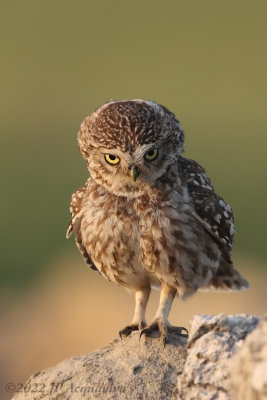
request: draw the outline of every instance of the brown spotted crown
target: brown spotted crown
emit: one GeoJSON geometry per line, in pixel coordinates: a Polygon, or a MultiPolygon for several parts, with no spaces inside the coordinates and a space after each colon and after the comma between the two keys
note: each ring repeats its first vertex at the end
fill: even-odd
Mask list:
{"type": "Polygon", "coordinates": [[[98,108],[85,119],[81,126],[78,136],[79,147],[83,157],[87,158],[91,147],[103,147],[108,149],[119,148],[123,151],[132,151],[139,146],[145,144],[168,140],[173,142],[173,147],[179,154],[183,152],[184,148],[184,134],[181,126],[175,115],[166,108],[152,101],[138,100],[130,101],[111,101],[104,104],[98,108]]]}

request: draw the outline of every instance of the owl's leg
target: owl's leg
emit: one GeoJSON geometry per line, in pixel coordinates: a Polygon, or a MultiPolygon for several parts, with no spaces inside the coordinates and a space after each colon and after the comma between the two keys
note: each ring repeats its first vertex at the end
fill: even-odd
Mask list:
{"type": "Polygon", "coordinates": [[[187,331],[185,328],[175,327],[170,324],[168,320],[168,316],[175,296],[177,291],[176,289],[171,288],[166,285],[162,285],[160,296],[160,301],[159,306],[153,321],[151,325],[141,331],[140,336],[144,335],[149,336],[155,332],[159,332],[161,340],[164,345],[167,341],[168,333],[173,332],[179,334],[183,336],[188,336],[181,333],[183,330],[187,331]]]}
{"type": "Polygon", "coordinates": [[[145,312],[151,289],[150,286],[146,286],[139,289],[135,292],[135,310],[133,319],[130,325],[127,326],[119,332],[120,337],[125,336],[129,336],[133,331],[143,329],[146,325],[145,312]]]}

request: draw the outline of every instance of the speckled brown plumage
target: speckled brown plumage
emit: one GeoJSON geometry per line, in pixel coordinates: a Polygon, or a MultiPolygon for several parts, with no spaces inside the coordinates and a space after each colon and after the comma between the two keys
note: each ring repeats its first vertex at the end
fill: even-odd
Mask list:
{"type": "Polygon", "coordinates": [[[93,269],[97,269],[105,278],[136,293],[136,307],[132,323],[120,332],[128,335],[131,331],[145,326],[145,310],[151,287],[161,288],[160,306],[150,327],[142,331],[150,335],[151,330],[159,329],[164,341],[169,330],[173,329],[168,320],[169,311],[175,294],[185,298],[202,288],[212,288],[226,290],[238,290],[248,287],[248,283],[233,266],[231,255],[234,230],[232,209],[224,200],[216,194],[204,169],[194,161],[180,156],[184,149],[184,133],[178,120],[168,109],[154,102],[139,100],[131,101],[111,101],[98,108],[84,120],[79,131],[78,138],[81,153],[86,160],[91,176],[83,187],[74,192],[71,203],[72,220],[67,235],[74,231],[77,244],[86,261],[93,269]]]}

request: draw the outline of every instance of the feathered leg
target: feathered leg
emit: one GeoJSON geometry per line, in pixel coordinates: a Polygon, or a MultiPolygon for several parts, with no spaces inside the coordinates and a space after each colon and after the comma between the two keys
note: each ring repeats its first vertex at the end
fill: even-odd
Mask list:
{"type": "Polygon", "coordinates": [[[136,330],[143,329],[146,325],[145,312],[151,289],[149,285],[140,289],[135,292],[135,310],[133,319],[130,325],[127,326],[123,329],[119,331],[119,333],[120,337],[125,336],[129,336],[132,332],[136,330]]]}
{"type": "Polygon", "coordinates": [[[169,287],[166,285],[162,285],[160,296],[160,301],[159,306],[153,321],[151,325],[141,331],[140,336],[144,335],[149,336],[155,331],[159,331],[161,340],[163,344],[167,343],[168,333],[173,332],[183,336],[187,336],[187,334],[182,334],[183,329],[187,332],[186,328],[172,326],[168,320],[168,316],[177,290],[169,287]]]}

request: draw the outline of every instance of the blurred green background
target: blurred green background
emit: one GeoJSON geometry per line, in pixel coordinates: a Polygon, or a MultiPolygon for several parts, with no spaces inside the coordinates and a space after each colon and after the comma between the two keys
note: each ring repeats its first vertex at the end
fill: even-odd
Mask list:
{"type": "Polygon", "coordinates": [[[186,155],[202,163],[213,180],[216,189],[233,207],[236,220],[236,232],[235,249],[266,260],[267,190],[266,148],[267,144],[266,81],[267,61],[266,42],[267,32],[266,15],[267,1],[200,1],[90,1],[57,0],[44,2],[36,0],[16,1],[1,1],[1,162],[2,187],[1,206],[1,284],[13,286],[23,284],[33,278],[58,251],[74,246],[65,240],[65,228],[69,220],[68,205],[72,191],[84,182],[87,176],[86,167],[78,153],[76,142],[76,134],[84,117],[105,100],[142,98],[155,100],[170,108],[182,122],[186,135],[186,155]]]}
{"type": "MultiPolygon", "coordinates": [[[[60,267],[62,258],[73,259],[80,267],[83,262],[72,240],[65,240],[65,231],[70,218],[68,209],[71,192],[84,183],[87,176],[86,166],[78,152],[76,135],[82,120],[97,106],[110,99],[124,99],[143,98],[159,102],[175,113],[182,123],[186,137],[186,157],[195,159],[207,169],[216,189],[233,207],[236,222],[235,251],[255,270],[266,276],[264,268],[267,258],[266,234],[267,218],[267,175],[266,158],[267,136],[267,79],[266,25],[267,4],[265,0],[188,1],[184,0],[148,1],[39,0],[1,0],[0,25],[1,89],[0,106],[1,142],[0,152],[1,182],[1,255],[0,282],[3,318],[23,302],[22,295],[32,289],[48,272],[52,283],[54,273],[58,273],[60,285],[64,286],[64,268],[60,267]]],[[[18,327],[7,322],[5,332],[15,331],[18,327]]],[[[88,272],[88,286],[98,278],[88,272]]]]}

